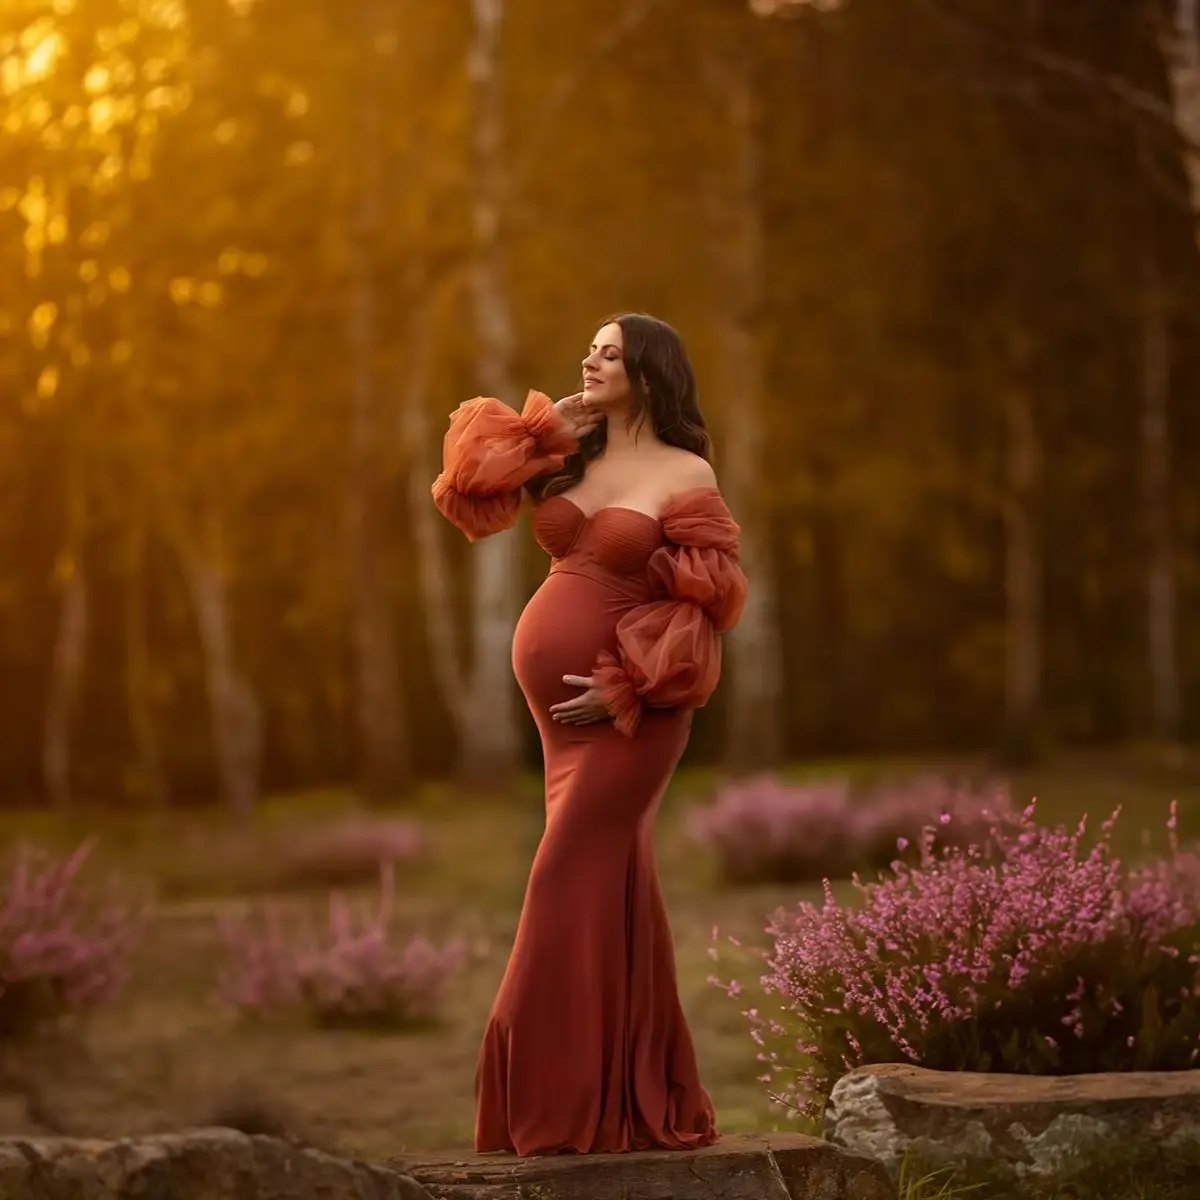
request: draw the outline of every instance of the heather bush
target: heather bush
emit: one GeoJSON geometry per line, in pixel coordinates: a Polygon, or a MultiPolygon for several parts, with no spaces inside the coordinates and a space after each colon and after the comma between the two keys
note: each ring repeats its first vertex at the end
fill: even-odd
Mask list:
{"type": "Polygon", "coordinates": [[[86,881],[83,874],[93,846],[86,842],[65,860],[28,845],[17,852],[0,884],[0,1043],[14,1041],[68,1017],[82,1013],[117,996],[127,979],[132,956],[140,940],[149,911],[113,880],[102,886],[86,881]]]}
{"type": "Polygon", "coordinates": [[[859,904],[840,907],[827,884],[824,903],[777,910],[767,930],[771,940],[762,981],[774,1017],[747,1010],[773,1096],[799,1111],[814,1115],[838,1076],[861,1064],[904,1060],[935,1069],[1061,1074],[1107,1071],[1184,1069],[1200,1056],[1200,858],[1179,851],[1174,839],[1176,815],[1172,805],[1170,856],[1150,866],[1125,869],[1110,850],[1115,814],[1089,843],[1085,821],[1075,831],[1039,827],[1032,804],[1015,822],[996,825],[987,846],[935,849],[926,838],[917,864],[899,862],[877,883],[856,882],[859,904]]]}
{"type": "Polygon", "coordinates": [[[922,843],[935,852],[953,847],[985,846],[997,824],[1008,825],[1016,818],[1007,785],[996,781],[972,787],[962,785],[938,776],[926,776],[900,783],[886,785],[870,791],[855,808],[852,840],[858,848],[853,869],[886,868],[898,857],[919,860],[922,843]]]}
{"type": "Polygon", "coordinates": [[[766,775],[724,786],[710,805],[692,810],[687,817],[687,831],[691,838],[715,854],[723,877],[730,883],[795,882],[839,873],[853,854],[846,837],[853,820],[849,786],[844,780],[794,787],[766,775]]]}
{"type": "Polygon", "coordinates": [[[898,856],[914,852],[926,830],[933,830],[934,848],[984,841],[997,821],[1009,819],[1009,802],[1004,789],[968,790],[934,777],[882,787],[858,796],[844,780],[792,786],[766,775],[723,787],[712,804],[691,810],[686,824],[690,837],[714,853],[724,880],[734,884],[798,882],[848,876],[854,871],[873,871],[887,866],[898,856]]]}
{"type": "Polygon", "coordinates": [[[226,918],[219,925],[226,956],[218,987],[221,1000],[237,1013],[266,1021],[298,1015],[321,1027],[403,1028],[437,1017],[447,983],[465,963],[465,947],[458,941],[439,947],[422,934],[400,934],[394,927],[394,872],[387,866],[381,871],[381,896],[375,911],[353,907],[345,897],[335,892],[330,898],[327,929],[318,932],[309,925],[288,922],[280,905],[270,902],[244,920],[226,918]]]}
{"type": "Polygon", "coordinates": [[[311,829],[288,838],[272,850],[273,861],[269,873],[273,885],[290,888],[345,887],[370,883],[379,878],[381,867],[415,861],[424,853],[427,843],[419,823],[407,820],[386,821],[356,816],[338,823],[311,829]]]}

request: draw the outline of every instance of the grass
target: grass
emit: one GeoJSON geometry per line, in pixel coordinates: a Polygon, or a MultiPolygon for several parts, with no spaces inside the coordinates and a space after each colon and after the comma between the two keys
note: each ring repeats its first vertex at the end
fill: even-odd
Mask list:
{"type": "MultiPolygon", "coordinates": [[[[432,844],[423,862],[397,871],[404,916],[436,938],[465,935],[473,949],[471,965],[452,990],[443,1022],[411,1034],[250,1027],[230,1021],[212,1002],[216,915],[243,907],[259,895],[273,839],[353,814],[353,800],[337,791],[278,798],[264,805],[250,825],[233,825],[212,814],[59,818],[27,813],[0,816],[0,845],[20,835],[66,847],[96,832],[100,861],[145,875],[157,883],[164,900],[140,959],[137,977],[120,1003],[92,1018],[85,1052],[40,1052],[29,1069],[37,1074],[42,1127],[52,1122],[64,1132],[104,1137],[211,1121],[224,1112],[253,1112],[260,1123],[285,1126],[318,1144],[377,1159],[430,1149],[467,1147],[472,1134],[474,1065],[478,1041],[516,927],[525,879],[541,828],[539,781],[526,779],[511,798],[489,801],[461,797],[446,787],[428,788],[401,812],[378,813],[382,819],[414,816],[426,823],[432,844]]],[[[700,773],[679,775],[659,821],[659,864],[676,939],[680,991],[723,1130],[734,1133],[798,1128],[765,1096],[741,1009],[754,1002],[754,987],[737,1003],[705,982],[715,968],[708,953],[714,925],[751,945],[762,943],[765,915],[777,905],[819,895],[819,887],[719,889],[709,863],[682,837],[682,817],[688,798],[711,789],[712,779],[700,773]]],[[[1062,760],[1015,781],[1018,802],[1037,792],[1047,819],[1075,821],[1085,810],[1100,818],[1121,802],[1127,807],[1118,841],[1126,852],[1140,852],[1142,826],[1161,831],[1170,799],[1179,799],[1185,836],[1200,834],[1200,769],[1171,770],[1138,756],[1062,760]]],[[[882,775],[943,764],[818,763],[816,774],[882,775]]],[[[716,971],[753,981],[757,972],[748,952],[727,949],[716,971]]],[[[936,1178],[910,1185],[907,1200],[958,1197],[936,1178]]],[[[0,1096],[0,1120],[9,1131],[20,1127],[22,1107],[0,1096]]],[[[324,904],[324,893],[288,892],[284,902],[297,908],[324,904]]]]}

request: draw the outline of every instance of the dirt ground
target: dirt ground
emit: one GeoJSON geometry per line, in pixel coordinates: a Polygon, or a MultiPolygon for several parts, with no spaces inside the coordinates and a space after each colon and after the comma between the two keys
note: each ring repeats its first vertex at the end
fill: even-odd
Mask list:
{"type": "MultiPolygon", "coordinates": [[[[35,1103],[0,1096],[0,1125],[5,1133],[53,1129],[74,1135],[113,1136],[215,1121],[238,1107],[259,1107],[315,1143],[374,1158],[470,1144],[473,1076],[477,1044],[516,924],[524,882],[542,823],[535,782],[511,800],[471,801],[443,789],[424,795],[415,814],[428,825],[433,840],[426,864],[400,873],[401,919],[438,937],[465,936],[472,948],[471,963],[450,988],[443,1020],[433,1029],[391,1034],[248,1026],[230,1018],[212,999],[220,948],[216,919],[252,904],[245,869],[268,853],[265,831],[321,819],[347,799],[329,796],[274,801],[251,831],[184,816],[106,822],[99,857],[154,880],[163,898],[138,959],[135,978],[119,1002],[94,1015],[81,1048],[38,1048],[21,1059],[21,1073],[37,1083],[35,1103]]],[[[714,971],[753,981],[759,972],[749,955],[724,946],[719,965],[709,957],[714,925],[751,945],[762,944],[765,918],[777,905],[819,895],[819,888],[762,888],[734,892],[715,886],[711,866],[680,832],[683,810],[704,789],[694,776],[683,776],[668,799],[659,824],[659,863],[675,935],[682,998],[723,1130],[735,1132],[799,1127],[766,1097],[742,1010],[754,1001],[752,991],[735,1002],[706,981],[714,971]]],[[[1100,817],[1122,800],[1132,805],[1131,829],[1161,828],[1169,798],[1179,796],[1189,817],[1200,809],[1200,785],[1142,770],[1120,773],[1105,764],[1017,782],[1018,800],[1038,789],[1056,819],[1075,819],[1084,809],[1100,817]]],[[[4,841],[21,834],[68,844],[93,823],[29,818],[18,826],[5,818],[4,841]]],[[[296,910],[325,905],[324,891],[285,897],[296,910]]]]}

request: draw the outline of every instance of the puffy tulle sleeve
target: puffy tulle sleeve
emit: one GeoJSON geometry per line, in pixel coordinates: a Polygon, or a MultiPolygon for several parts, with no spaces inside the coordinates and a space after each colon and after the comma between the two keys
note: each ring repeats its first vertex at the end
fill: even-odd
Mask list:
{"type": "Polygon", "coordinates": [[[747,580],[738,563],[739,530],[716,487],[703,487],[673,497],[661,515],[667,544],[655,551],[648,566],[657,598],[626,613],[617,625],[618,653],[602,652],[592,674],[618,729],[630,737],[637,729],[644,707],[699,708],[707,702],[718,682],[721,665],[721,634],[737,624],[746,598],[747,580]]]}
{"type": "Polygon", "coordinates": [[[433,500],[440,511],[472,541],[511,527],[517,519],[523,485],[536,476],[559,469],[578,444],[545,394],[530,390],[521,414],[495,398],[478,397],[461,404],[453,413],[443,443],[443,469],[432,486],[433,500]]]}

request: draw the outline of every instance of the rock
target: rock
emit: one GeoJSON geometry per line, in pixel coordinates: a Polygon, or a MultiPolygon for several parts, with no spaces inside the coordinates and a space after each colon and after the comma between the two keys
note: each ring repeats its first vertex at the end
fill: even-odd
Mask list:
{"type": "Polygon", "coordinates": [[[377,1166],[338,1157],[279,1138],[245,1134],[226,1129],[203,1129],[114,1141],[34,1137],[0,1139],[0,1197],[4,1200],[718,1200],[895,1200],[885,1169],[878,1163],[817,1139],[789,1134],[723,1138],[716,1146],[693,1152],[658,1152],[521,1159],[506,1155],[440,1155],[377,1166]]]}
{"type": "Polygon", "coordinates": [[[796,1134],[768,1134],[759,1136],[725,1136],[714,1146],[692,1152],[656,1151],[621,1154],[573,1155],[521,1159],[503,1154],[468,1154],[429,1156],[405,1160],[404,1168],[437,1200],[723,1200],[894,1200],[895,1192],[882,1165],[818,1139],[796,1134]]]}
{"type": "Polygon", "coordinates": [[[830,1142],[878,1160],[894,1170],[907,1150],[929,1165],[967,1164],[984,1161],[1018,1175],[1050,1175],[1096,1139],[1126,1144],[1151,1142],[1168,1150],[1183,1143],[1200,1144],[1200,1071],[1123,1073],[1052,1077],[933,1071],[907,1065],[891,1064],[858,1068],[836,1083],[825,1111],[824,1132],[830,1142]]]}
{"type": "Polygon", "coordinates": [[[393,1170],[341,1158],[275,1138],[247,1135],[224,1129],[207,1129],[113,1141],[54,1138],[0,1138],[0,1197],[9,1200],[318,1200],[431,1200],[428,1192],[411,1178],[393,1170]]]}

